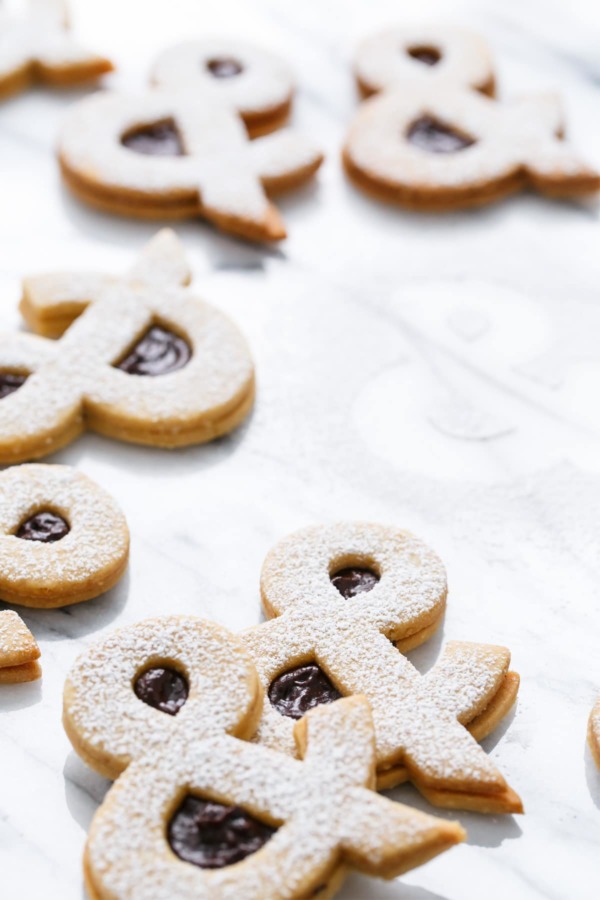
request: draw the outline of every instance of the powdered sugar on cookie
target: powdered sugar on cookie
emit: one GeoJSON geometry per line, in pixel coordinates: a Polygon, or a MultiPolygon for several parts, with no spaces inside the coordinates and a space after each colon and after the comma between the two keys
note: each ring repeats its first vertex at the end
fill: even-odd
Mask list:
{"type": "MultiPolygon", "coordinates": [[[[430,635],[444,608],[446,585],[444,569],[437,556],[420,541],[408,533],[375,524],[345,524],[308,528],[281,541],[267,556],[261,578],[263,605],[273,620],[245,631],[241,637],[255,661],[265,696],[269,696],[276,679],[305,665],[317,664],[342,696],[365,694],[371,703],[376,731],[377,774],[386,787],[410,778],[423,793],[438,804],[496,812],[520,811],[522,803],[464,726],[493,705],[506,683],[510,654],[504,647],[450,642],[438,664],[423,678],[393,644],[413,637],[412,646],[430,635]],[[336,578],[357,579],[365,568],[380,579],[372,587],[353,594],[336,587],[336,578]]],[[[285,752],[294,753],[292,719],[272,702],[266,702],[256,739],[285,752]]]]}
{"type": "Polygon", "coordinates": [[[357,865],[369,873],[389,878],[437,854],[463,838],[461,827],[429,817],[380,797],[368,789],[373,779],[373,730],[366,700],[357,697],[310,713],[296,729],[304,763],[238,738],[250,734],[261,706],[255,670],[238,642],[226,630],[190,617],[164,617],[122,630],[80,658],[65,686],[65,725],[77,751],[99,771],[119,771],[128,765],[93,820],[87,845],[85,863],[87,884],[95,896],[155,900],[168,897],[287,898],[310,895],[318,886],[327,885],[331,895],[343,880],[343,865],[357,865]],[[189,795],[236,807],[276,829],[260,849],[232,865],[209,869],[182,863],[170,848],[170,823],[179,802],[189,795]],[[132,683],[141,670],[167,660],[185,674],[189,682],[189,698],[174,718],[147,706],[134,695],[132,683]]]}
{"type": "Polygon", "coordinates": [[[129,534],[125,518],[113,498],[88,477],[67,466],[49,465],[25,465],[9,469],[0,474],[0,597],[9,602],[32,607],[59,607],[95,597],[112,587],[123,573],[128,558],[129,534]],[[58,529],[54,535],[48,532],[52,526],[58,529]]]}
{"type": "Polygon", "coordinates": [[[0,371],[25,372],[28,376],[23,385],[0,401],[0,459],[5,463],[44,456],[76,437],[86,426],[119,439],[153,445],[171,447],[204,442],[233,429],[248,414],[254,395],[253,365],[244,339],[230,319],[169,279],[188,280],[177,250],[173,263],[165,249],[177,243],[173,233],[165,232],[155,238],[131,277],[122,279],[89,276],[73,283],[86,290],[78,303],[68,276],[44,276],[26,281],[22,306],[31,324],[51,331],[54,314],[64,328],[84,308],[59,341],[51,342],[24,333],[0,338],[0,371]],[[66,286],[65,296],[61,299],[56,286],[66,286]]]}

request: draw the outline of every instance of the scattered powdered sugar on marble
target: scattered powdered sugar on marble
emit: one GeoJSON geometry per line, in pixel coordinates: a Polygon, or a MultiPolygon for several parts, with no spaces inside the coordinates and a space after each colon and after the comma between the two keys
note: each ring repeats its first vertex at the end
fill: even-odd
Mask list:
{"type": "Polygon", "coordinates": [[[487,43],[477,35],[467,31],[447,26],[409,26],[394,28],[367,38],[358,47],[354,63],[355,73],[361,84],[370,91],[384,90],[408,79],[420,81],[433,87],[446,84],[452,84],[477,89],[489,86],[494,77],[491,55],[487,43]],[[418,47],[435,49],[441,56],[435,65],[429,66],[412,57],[409,51],[418,47]]]}
{"type": "Polygon", "coordinates": [[[151,72],[152,81],[158,86],[169,89],[193,90],[198,94],[214,97],[220,102],[230,105],[242,115],[265,113],[290,101],[293,89],[293,81],[291,72],[285,61],[274,54],[246,42],[229,38],[208,38],[200,40],[188,41],[172,47],[163,52],[156,61],[151,72]],[[243,70],[233,77],[215,79],[208,67],[209,62],[219,59],[231,59],[238,63],[243,70]]]}
{"type": "MultiPolygon", "coordinates": [[[[177,242],[172,232],[161,232],[150,245],[131,278],[122,279],[76,275],[74,283],[85,284],[88,306],[57,342],[25,334],[0,337],[0,368],[14,368],[33,372],[21,388],[3,399],[0,405],[0,443],[8,447],[18,446],[24,437],[38,438],[40,450],[60,432],[83,420],[87,413],[103,416],[120,427],[145,429],[156,425],[173,435],[219,418],[242,403],[252,388],[253,366],[245,340],[233,323],[216,309],[198,299],[189,290],[165,281],[187,279],[189,273],[176,252],[173,262],[164,250],[177,242]],[[183,369],[154,378],[132,376],[113,366],[152,324],[156,322],[183,334],[192,346],[192,357],[183,369]],[[163,270],[163,278],[153,276],[163,270]]],[[[62,305],[55,276],[41,276],[29,283],[31,307],[43,317],[62,305]]],[[[67,297],[74,298],[74,289],[63,274],[57,283],[67,286],[67,297]]],[[[29,441],[26,458],[34,441],[29,441]]]]}
{"type": "Polygon", "coordinates": [[[491,413],[476,407],[467,401],[447,397],[439,400],[431,406],[427,414],[428,421],[441,433],[449,437],[472,441],[489,440],[509,434],[515,430],[516,426],[500,418],[497,414],[491,413]]]}
{"type": "Polygon", "coordinates": [[[114,567],[127,553],[129,541],[127,525],[122,512],[111,496],[85,475],[68,466],[31,464],[9,468],[0,474],[0,589],[36,588],[68,586],[86,582],[94,576],[101,578],[105,571],[114,567]],[[16,538],[15,532],[26,519],[46,509],[63,515],[71,530],[59,541],[47,543],[16,538]]]}
{"type": "Polygon", "coordinates": [[[164,617],[118,631],[79,659],[70,675],[65,689],[65,716],[86,751],[108,753],[119,770],[133,760],[106,797],[91,826],[85,858],[94,888],[103,895],[140,900],[195,897],[258,900],[301,897],[329,878],[342,855],[374,872],[389,873],[402,862],[409,868],[411,854],[436,853],[462,838],[461,828],[391,802],[367,789],[373,773],[373,728],[366,700],[355,697],[310,713],[305,723],[308,731],[307,753],[302,763],[261,746],[241,741],[224,732],[235,733],[254,698],[251,663],[239,644],[226,630],[190,617],[164,617]],[[236,865],[211,871],[184,864],[172,854],[165,837],[165,827],[179,798],[189,792],[241,807],[280,828],[261,850],[236,865]],[[191,680],[188,701],[174,719],[150,708],[134,697],[131,681],[148,660],[172,658],[191,680]]]}
{"type": "MultiPolygon", "coordinates": [[[[283,540],[269,553],[262,570],[261,587],[266,611],[276,618],[242,633],[243,640],[255,661],[265,695],[274,677],[307,661],[317,661],[343,695],[364,694],[372,705],[376,734],[378,769],[406,763],[416,783],[452,785],[453,790],[502,791],[507,784],[479,745],[459,722],[467,724],[492,701],[506,676],[510,655],[505,648],[476,644],[450,643],[436,666],[424,678],[391,643],[435,623],[443,611],[446,592],[445,571],[438,557],[417,538],[399,530],[375,524],[344,524],[307,528],[283,540]],[[342,598],[329,577],[345,565],[363,565],[374,568],[382,577],[372,590],[352,598],[342,598]]],[[[292,721],[266,702],[257,737],[262,742],[288,753],[295,753],[292,721]]]]}

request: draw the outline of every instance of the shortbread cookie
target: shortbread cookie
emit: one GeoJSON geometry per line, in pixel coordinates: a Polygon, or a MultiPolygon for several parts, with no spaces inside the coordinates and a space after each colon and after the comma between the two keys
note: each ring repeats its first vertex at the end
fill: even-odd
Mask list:
{"type": "Polygon", "coordinates": [[[366,699],[355,697],[311,713],[295,726],[301,762],[248,741],[260,716],[262,697],[254,667],[238,640],[222,628],[193,617],[168,617],[152,619],[118,631],[81,656],[67,679],[64,695],[64,725],[77,753],[99,773],[118,780],[93,819],[85,852],[85,880],[91,898],[134,900],[221,898],[253,900],[332,896],[342,882],[346,868],[354,868],[388,879],[431,858],[464,838],[460,826],[418,812],[374,794],[373,726],[366,699]]]}
{"type": "Polygon", "coordinates": [[[355,67],[359,86],[367,93],[383,91],[361,105],[350,128],[342,153],[346,171],[357,185],[378,198],[418,210],[443,211],[489,203],[525,188],[553,197],[580,197],[600,190],[600,177],[563,139],[564,125],[558,98],[553,95],[537,95],[502,105],[484,94],[493,92],[494,80],[489,54],[484,44],[472,36],[446,29],[426,28],[394,32],[367,41],[359,51],[355,67]]]}
{"type": "Polygon", "coordinates": [[[321,154],[300,135],[288,129],[250,141],[242,120],[229,105],[206,93],[155,90],[136,96],[115,92],[98,93],[75,104],[68,114],[59,139],[59,161],[66,184],[84,202],[118,214],[149,218],[182,218],[202,216],[223,230],[253,240],[280,240],[286,235],[282,217],[266,195],[296,187],[312,176],[322,161],[321,154]]]}
{"type": "Polygon", "coordinates": [[[600,699],[594,707],[589,719],[588,732],[588,737],[590,748],[597,766],[600,768],[600,699]]]}
{"type": "Polygon", "coordinates": [[[241,637],[255,662],[266,701],[256,738],[262,743],[286,753],[294,754],[293,722],[314,706],[354,694],[364,694],[371,703],[376,732],[377,784],[384,789],[409,779],[435,805],[495,813],[522,812],[522,803],[476,741],[490,733],[515,702],[519,676],[509,671],[510,653],[505,647],[450,641],[435,667],[422,677],[400,651],[423,643],[437,627],[446,598],[446,577],[441,561],[428,547],[409,533],[373,524],[344,524],[303,529],[280,542],[267,556],[260,581],[263,606],[270,621],[245,631],[241,637]]]}
{"type": "Polygon", "coordinates": [[[129,533],[124,515],[112,497],[87,476],[68,466],[32,464],[10,468],[0,474],[0,599],[24,606],[44,608],[62,607],[94,598],[112,588],[121,578],[127,565],[129,550],[129,533]]]}
{"type": "Polygon", "coordinates": [[[130,274],[120,279],[90,274],[43,275],[25,280],[21,308],[30,326],[43,333],[57,334],[67,329],[57,342],[21,333],[0,338],[0,462],[6,463],[42,457],[67,444],[87,428],[120,440],[162,447],[175,447],[206,442],[232,430],[249,414],[254,398],[253,365],[246,343],[235,325],[223,314],[182,287],[189,277],[181,246],[172,231],[159,232],[130,274]]]}
{"type": "Polygon", "coordinates": [[[0,616],[0,684],[29,682],[39,679],[41,675],[41,669],[38,660],[40,656],[40,651],[36,641],[32,634],[18,614],[12,611],[1,611],[0,616]]]}
{"type": "Polygon", "coordinates": [[[243,119],[251,136],[266,134],[283,125],[289,114],[293,92],[293,81],[291,72],[284,60],[265,50],[242,41],[226,38],[211,38],[181,43],[168,49],[156,61],[151,74],[152,82],[162,88],[193,91],[199,95],[207,95],[234,108],[243,119]]]}
{"type": "Polygon", "coordinates": [[[90,53],[75,42],[69,33],[66,3],[61,0],[29,0],[27,12],[16,18],[6,12],[0,14],[0,99],[24,90],[33,84],[38,83],[55,87],[69,87],[93,81],[114,68],[108,59],[90,53]]]}
{"type": "Polygon", "coordinates": [[[394,87],[400,82],[415,79],[432,86],[447,86],[452,84],[473,89],[494,96],[495,80],[492,56],[486,42],[474,33],[449,26],[428,25],[396,27],[369,37],[359,45],[354,62],[354,72],[360,91],[366,96],[394,87]]]}

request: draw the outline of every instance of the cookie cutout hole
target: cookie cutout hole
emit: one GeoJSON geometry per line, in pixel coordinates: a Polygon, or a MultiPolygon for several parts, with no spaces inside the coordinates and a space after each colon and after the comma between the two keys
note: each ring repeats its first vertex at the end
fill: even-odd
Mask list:
{"type": "Polygon", "coordinates": [[[428,45],[414,45],[406,49],[407,54],[413,59],[427,66],[434,66],[440,62],[442,58],[442,54],[438,48],[428,45]]]}
{"type": "Polygon", "coordinates": [[[29,373],[25,372],[14,372],[7,371],[3,372],[0,372],[0,400],[15,392],[23,385],[29,376],[29,373]]]}
{"type": "Polygon", "coordinates": [[[155,323],[147,330],[114,366],[128,374],[140,376],[158,376],[170,373],[182,368],[188,363],[192,355],[191,347],[185,338],[159,323],[155,323]]]}
{"type": "Polygon", "coordinates": [[[138,126],[124,133],[121,138],[121,144],[129,150],[143,155],[168,156],[172,157],[185,155],[183,143],[174,119],[170,118],[156,122],[138,126]]]}
{"type": "Polygon", "coordinates": [[[269,688],[268,694],[271,705],[282,715],[296,720],[300,719],[310,710],[319,705],[336,701],[342,696],[326,674],[316,663],[312,662],[286,671],[274,679],[269,688]]]}
{"type": "Polygon", "coordinates": [[[372,566],[355,564],[357,565],[345,565],[336,568],[330,575],[330,579],[333,585],[346,600],[355,597],[360,594],[370,592],[380,580],[380,575],[372,566]]]}
{"type": "Polygon", "coordinates": [[[167,837],[169,845],[177,857],[184,861],[205,869],[218,869],[237,863],[261,849],[275,833],[277,829],[259,820],[239,806],[230,806],[188,794],[175,811],[168,824],[167,837]]]}
{"type": "Polygon", "coordinates": [[[60,540],[69,533],[70,527],[67,521],[59,514],[50,510],[42,510],[29,517],[23,522],[22,522],[14,534],[17,538],[45,543],[52,543],[60,540]]]}
{"type": "Polygon", "coordinates": [[[212,76],[219,79],[226,79],[238,76],[243,72],[243,67],[239,61],[232,57],[215,57],[206,62],[205,67],[212,76]]]}
{"type": "Polygon", "coordinates": [[[175,716],[184,705],[187,700],[189,689],[188,681],[182,674],[172,667],[154,666],[143,671],[136,679],[133,686],[136,696],[144,703],[162,712],[175,716]]]}
{"type": "Polygon", "coordinates": [[[440,154],[454,153],[468,148],[476,143],[475,139],[429,115],[424,115],[416,120],[409,126],[406,137],[409,142],[419,149],[429,153],[440,154]]]}

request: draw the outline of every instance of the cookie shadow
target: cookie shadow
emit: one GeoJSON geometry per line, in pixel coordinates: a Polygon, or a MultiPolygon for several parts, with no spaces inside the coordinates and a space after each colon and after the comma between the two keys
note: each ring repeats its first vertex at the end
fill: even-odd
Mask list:
{"type": "Polygon", "coordinates": [[[504,841],[519,838],[522,834],[522,830],[519,826],[514,816],[488,815],[459,810],[451,810],[435,807],[427,802],[411,784],[405,784],[383,793],[395,801],[402,803],[426,813],[450,821],[459,821],[467,831],[467,844],[488,848],[500,847],[504,841]]]}
{"type": "MultiPolygon", "coordinates": [[[[69,641],[95,632],[110,624],[122,611],[126,605],[130,584],[129,572],[127,569],[119,583],[112,589],[96,598],[81,603],[54,609],[37,609],[16,607],[20,615],[39,641],[69,641]]],[[[15,608],[10,605],[5,608],[15,608]]],[[[6,604],[1,604],[3,609],[6,604]]]]}
{"type": "Polygon", "coordinates": [[[586,740],[584,755],[586,780],[592,800],[596,807],[600,809],[600,769],[596,764],[586,740]]]}
{"type": "Polygon", "coordinates": [[[0,685],[0,715],[4,712],[8,712],[15,711],[36,705],[42,700],[42,680],[39,679],[33,682],[0,685]]]}
{"type": "Polygon", "coordinates": [[[341,891],[336,895],[339,900],[360,900],[367,897],[371,900],[448,900],[445,896],[424,888],[403,884],[396,879],[389,881],[384,881],[357,874],[352,874],[347,878],[341,891]]]}
{"type": "MultiPolygon", "coordinates": [[[[45,462],[81,467],[85,472],[85,461],[90,458],[104,466],[118,465],[119,469],[131,472],[132,476],[142,479],[153,479],[158,473],[161,478],[170,477],[182,480],[187,474],[209,469],[225,462],[237,452],[242,445],[253,422],[254,407],[241,424],[231,432],[208,443],[169,450],[123,442],[89,432],[76,439],[73,444],[47,458],[45,462]]],[[[110,476],[102,480],[102,486],[111,491],[110,476]]]]}
{"type": "Polygon", "coordinates": [[[63,773],[66,804],[73,819],[87,832],[96,811],[111,786],[111,782],[96,773],[83,763],[73,750],[67,756],[63,769],[63,773]]]}

